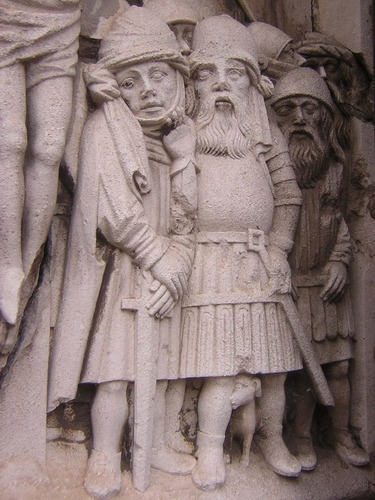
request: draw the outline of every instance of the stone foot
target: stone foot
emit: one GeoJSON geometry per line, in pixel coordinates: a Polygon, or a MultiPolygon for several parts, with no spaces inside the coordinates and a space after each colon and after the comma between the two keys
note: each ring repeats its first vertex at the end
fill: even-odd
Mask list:
{"type": "Polygon", "coordinates": [[[258,436],[255,438],[255,442],[262,452],[264,459],[272,468],[277,474],[288,477],[297,477],[301,471],[301,466],[299,462],[288,450],[281,436],[277,435],[271,435],[273,436],[264,437],[258,436]]]}
{"type": "Polygon", "coordinates": [[[88,494],[93,497],[104,500],[108,500],[121,491],[121,453],[113,454],[92,450],[88,463],[86,474],[84,482],[84,486],[88,494]]]}
{"type": "Polygon", "coordinates": [[[2,271],[0,274],[0,311],[2,316],[6,323],[13,325],[16,323],[19,308],[21,287],[25,276],[23,270],[18,268],[10,268],[2,271]]]}
{"type": "Polygon", "coordinates": [[[223,450],[224,436],[213,436],[198,432],[198,459],[197,464],[193,471],[192,475],[193,481],[198,488],[208,491],[218,488],[224,484],[225,480],[225,467],[223,450]]]}
{"type": "Polygon", "coordinates": [[[151,466],[156,469],[161,470],[168,473],[175,474],[185,475],[191,473],[195,466],[196,462],[195,458],[190,455],[182,454],[175,451],[166,445],[164,445],[157,449],[153,448],[152,455],[151,466]]]}
{"type": "Polygon", "coordinates": [[[317,462],[317,458],[314,449],[311,437],[299,436],[293,436],[293,447],[294,455],[297,459],[300,464],[303,471],[311,471],[315,469],[317,462]]]}
{"type": "Polygon", "coordinates": [[[364,450],[357,445],[349,431],[335,431],[336,441],[334,447],[336,453],[345,463],[350,464],[354,466],[364,466],[369,464],[369,457],[365,450],[364,450]]]}
{"type": "Polygon", "coordinates": [[[180,431],[176,432],[170,432],[165,435],[166,444],[175,451],[179,453],[188,454],[193,454],[194,450],[194,445],[184,437],[182,433],[180,431]]]}

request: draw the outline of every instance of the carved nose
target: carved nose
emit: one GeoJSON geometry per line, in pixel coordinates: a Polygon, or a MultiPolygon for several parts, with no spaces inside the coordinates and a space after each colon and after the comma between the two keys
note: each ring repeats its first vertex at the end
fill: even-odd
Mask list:
{"type": "Polygon", "coordinates": [[[327,79],[327,74],[325,70],[324,66],[318,66],[317,71],[320,76],[324,79],[327,79]]]}
{"type": "Polygon", "coordinates": [[[156,95],[156,91],[154,89],[150,88],[148,89],[144,89],[141,93],[141,97],[144,98],[148,98],[156,95]]]}
{"type": "Polygon", "coordinates": [[[293,122],[294,124],[305,125],[306,123],[306,122],[302,109],[299,107],[297,107],[294,112],[294,117],[293,122]]]}
{"type": "Polygon", "coordinates": [[[222,82],[218,82],[213,85],[213,90],[218,92],[223,91],[228,91],[230,90],[229,85],[224,81],[220,81],[222,82]]]}

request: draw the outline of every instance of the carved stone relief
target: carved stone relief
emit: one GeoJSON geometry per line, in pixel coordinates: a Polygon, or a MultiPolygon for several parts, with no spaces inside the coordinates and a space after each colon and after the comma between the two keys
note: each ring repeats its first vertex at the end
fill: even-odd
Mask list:
{"type": "MultiPolygon", "coordinates": [[[[372,345],[357,316],[357,291],[363,282],[348,278],[354,256],[369,243],[358,229],[375,214],[374,168],[363,159],[359,121],[371,123],[374,117],[369,57],[316,30],[319,11],[316,2],[302,1],[295,14],[295,1],[279,1],[276,10],[259,1],[95,0],[0,0],[0,96],[2,213],[0,217],[0,421],[0,487],[13,498],[51,497],[53,489],[74,498],[136,497],[139,493],[164,498],[169,480],[174,495],[184,488],[191,499],[204,490],[231,497],[280,493],[287,498],[306,498],[318,483],[317,499],[333,498],[331,490],[339,484],[339,466],[344,463],[355,489],[340,485],[337,498],[373,491],[370,461],[375,445],[352,410],[357,388],[362,395],[375,372],[360,353],[363,345],[372,345]],[[52,471],[68,469],[70,457],[77,470],[69,475],[72,485],[62,487],[64,474],[52,471]],[[364,362],[370,380],[359,380],[355,367],[364,362]],[[329,486],[319,465],[321,461],[331,472],[329,486]],[[301,478],[285,483],[280,477],[301,478]],[[301,22],[313,12],[312,22],[301,22]]],[[[372,416],[375,401],[361,399],[362,411],[372,416]]],[[[370,254],[371,276],[375,276],[370,254]]]]}

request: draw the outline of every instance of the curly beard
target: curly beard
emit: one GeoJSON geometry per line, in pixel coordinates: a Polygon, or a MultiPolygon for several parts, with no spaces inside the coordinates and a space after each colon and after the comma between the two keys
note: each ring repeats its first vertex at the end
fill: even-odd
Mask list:
{"type": "Polygon", "coordinates": [[[329,145],[314,128],[306,126],[302,127],[289,126],[284,132],[289,147],[289,151],[291,156],[298,184],[300,188],[311,188],[315,186],[316,182],[325,177],[329,166],[329,145]]]}
{"type": "Polygon", "coordinates": [[[197,132],[197,152],[204,154],[208,154],[218,156],[228,156],[232,158],[243,158],[250,152],[250,135],[251,127],[250,112],[247,105],[234,96],[225,94],[221,95],[211,95],[204,104],[200,101],[195,121],[197,132]]]}

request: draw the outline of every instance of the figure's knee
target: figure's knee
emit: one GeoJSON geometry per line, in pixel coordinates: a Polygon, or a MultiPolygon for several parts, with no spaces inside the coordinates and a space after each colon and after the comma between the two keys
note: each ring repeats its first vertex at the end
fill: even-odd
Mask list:
{"type": "Polygon", "coordinates": [[[344,379],[348,377],[349,369],[349,360],[343,360],[345,361],[341,361],[328,364],[324,366],[324,372],[328,380],[337,380],[344,379]]]}
{"type": "Polygon", "coordinates": [[[61,131],[59,132],[51,130],[36,135],[30,143],[28,150],[28,154],[31,161],[39,166],[43,166],[51,169],[58,170],[59,166],[64,151],[66,135],[61,131]]]}
{"type": "Polygon", "coordinates": [[[9,123],[5,120],[4,120],[0,127],[0,150],[2,153],[2,155],[11,156],[24,156],[27,146],[27,130],[25,125],[24,120],[17,121],[9,123]]]}

